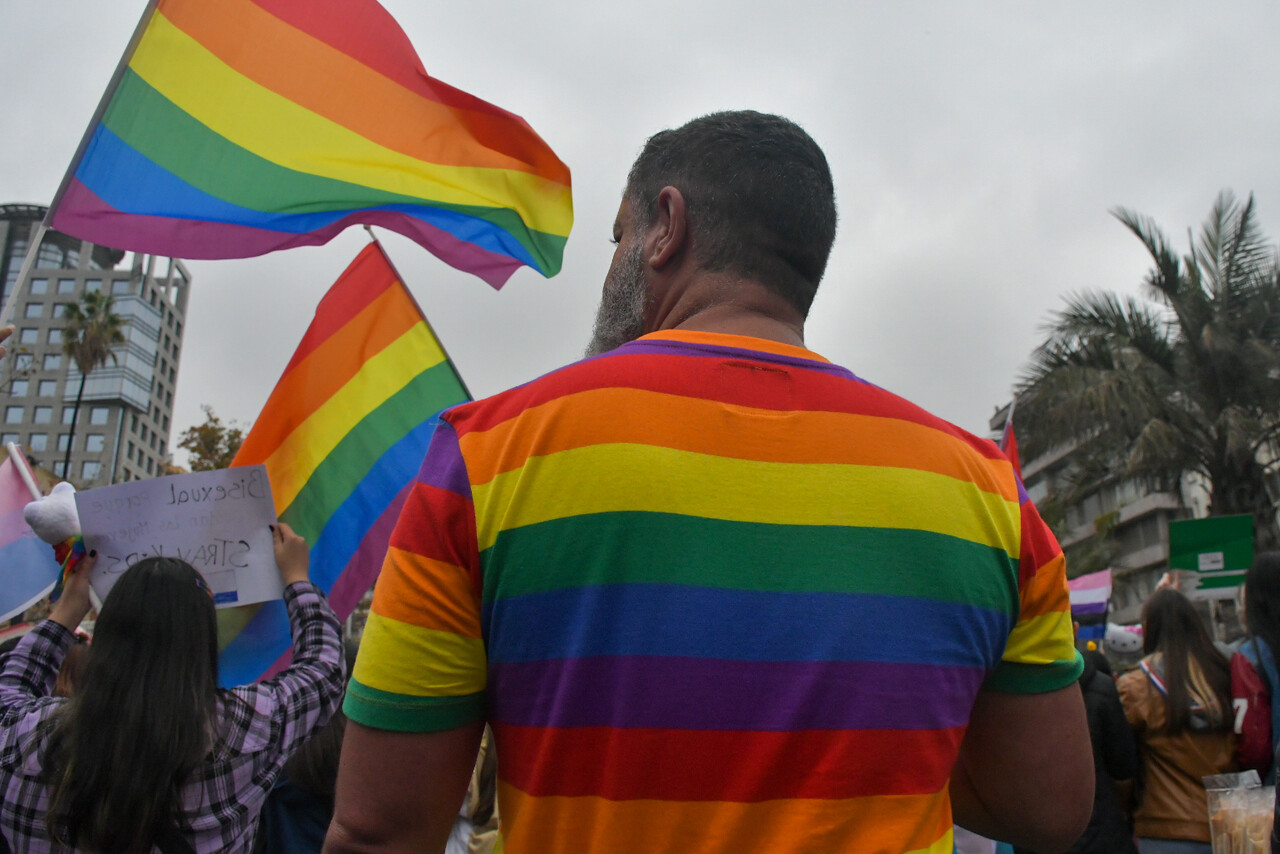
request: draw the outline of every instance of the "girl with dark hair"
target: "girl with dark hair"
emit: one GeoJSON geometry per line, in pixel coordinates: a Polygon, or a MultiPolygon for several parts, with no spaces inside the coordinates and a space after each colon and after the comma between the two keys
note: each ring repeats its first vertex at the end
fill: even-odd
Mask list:
{"type": "Polygon", "coordinates": [[[1178,591],[1168,588],[1156,591],[1143,606],[1144,657],[1138,668],[1121,677],[1117,686],[1126,715],[1138,739],[1143,793],[1133,816],[1141,854],[1163,854],[1167,852],[1211,852],[1206,793],[1201,778],[1234,770],[1234,740],[1230,710],[1230,674],[1227,660],[1218,651],[1191,603],[1178,591]]]}
{"type": "Polygon", "coordinates": [[[1242,768],[1258,770],[1267,784],[1275,783],[1276,771],[1273,760],[1280,737],[1280,703],[1273,703],[1273,693],[1280,681],[1275,655],[1280,649],[1280,551],[1258,554],[1245,576],[1243,620],[1248,638],[1231,659],[1231,680],[1235,719],[1235,731],[1238,737],[1237,758],[1242,768]]]}
{"type": "Polygon", "coordinates": [[[71,701],[49,696],[60,663],[89,607],[88,580],[94,560],[91,554],[70,577],[50,617],[25,636],[0,670],[0,827],[15,851],[76,850],[101,854],[250,851],[260,808],[291,751],[331,716],[343,693],[345,672],[339,622],[320,591],[307,580],[308,552],[305,542],[281,522],[273,528],[275,558],[285,585],[284,597],[294,637],[294,663],[270,681],[227,690],[217,688],[217,627],[212,593],[199,572],[177,558],[147,558],[121,575],[102,607],[78,692],[71,701]]]}

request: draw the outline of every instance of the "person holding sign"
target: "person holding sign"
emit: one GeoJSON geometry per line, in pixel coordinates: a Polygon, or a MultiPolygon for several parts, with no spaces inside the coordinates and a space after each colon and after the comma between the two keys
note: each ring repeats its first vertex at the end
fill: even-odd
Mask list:
{"type": "Polygon", "coordinates": [[[49,618],[23,637],[0,671],[0,830],[16,851],[51,851],[65,847],[98,852],[202,852],[251,850],[261,806],[292,751],[332,716],[344,693],[345,669],[339,622],[320,590],[309,582],[307,543],[282,522],[272,527],[272,539],[295,644],[292,665],[270,681],[226,690],[217,689],[218,649],[214,599],[208,583],[189,563],[174,557],[148,557],[122,573],[102,606],[79,694],[72,702],[49,697],[59,666],[90,606],[88,581],[98,554],[92,552],[72,573],[49,618]]]}

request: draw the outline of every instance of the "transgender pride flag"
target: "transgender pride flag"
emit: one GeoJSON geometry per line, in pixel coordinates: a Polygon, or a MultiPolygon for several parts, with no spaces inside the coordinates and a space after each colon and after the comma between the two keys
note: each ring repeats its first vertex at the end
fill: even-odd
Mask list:
{"type": "Polygon", "coordinates": [[[0,622],[20,614],[51,591],[61,573],[61,568],[54,556],[51,546],[38,539],[23,518],[23,509],[34,497],[18,466],[23,464],[20,451],[10,444],[10,457],[0,464],[0,622]]]}
{"type": "Polygon", "coordinates": [[[1083,640],[1101,640],[1105,633],[1106,618],[1112,587],[1112,571],[1109,569],[1081,576],[1068,582],[1072,617],[1080,626],[1078,637],[1083,640]]]}

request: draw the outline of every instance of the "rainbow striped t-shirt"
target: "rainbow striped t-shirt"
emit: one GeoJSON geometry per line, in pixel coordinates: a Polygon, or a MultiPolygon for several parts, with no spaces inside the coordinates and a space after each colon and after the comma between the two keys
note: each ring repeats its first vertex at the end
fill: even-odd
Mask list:
{"type": "Polygon", "coordinates": [[[1041,692],[1067,686],[1078,677],[1062,553],[995,444],[965,432],[801,348],[730,335],[667,330],[487,399],[444,411],[391,542],[345,705],[351,719],[379,729],[433,732],[486,718],[495,732],[505,854],[620,854],[952,851],[948,779],[978,690],[1041,692]]]}

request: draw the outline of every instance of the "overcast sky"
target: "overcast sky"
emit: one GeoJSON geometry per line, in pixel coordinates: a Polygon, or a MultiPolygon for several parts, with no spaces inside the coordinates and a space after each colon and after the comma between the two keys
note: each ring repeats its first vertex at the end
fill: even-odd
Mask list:
{"type": "MultiPolygon", "coordinates": [[[[521,269],[501,292],[450,268],[395,233],[379,235],[475,394],[491,394],[580,357],[612,249],[608,238],[626,170],[647,135],[717,109],[751,108],[785,114],[802,124],[825,150],[835,176],[840,222],[835,250],[806,331],[809,347],[969,430],[983,432],[995,407],[1007,399],[1048,317],[1068,293],[1092,288],[1136,292],[1149,262],[1140,243],[1107,213],[1117,205],[1150,214],[1184,250],[1188,227],[1199,228],[1220,189],[1256,193],[1263,226],[1273,240],[1280,235],[1279,3],[1273,2],[785,2],[436,2],[385,0],[433,76],[524,116],[572,169],[576,220],[561,274],[550,280],[521,269]]],[[[0,201],[48,204],[144,6],[142,0],[8,0],[0,13],[0,201]]],[[[174,435],[201,419],[201,403],[244,425],[252,422],[308,324],[317,301],[368,238],[353,228],[324,247],[288,250],[252,260],[188,262],[194,281],[175,404],[174,435]]]]}

